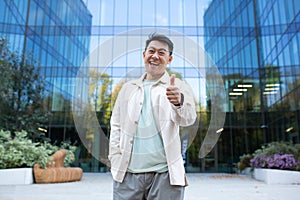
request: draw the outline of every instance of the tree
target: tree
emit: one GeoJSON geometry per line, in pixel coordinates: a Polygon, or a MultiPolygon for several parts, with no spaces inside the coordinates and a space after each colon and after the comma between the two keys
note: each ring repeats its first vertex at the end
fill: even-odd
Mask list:
{"type": "Polygon", "coordinates": [[[5,38],[0,38],[0,69],[2,74],[0,78],[0,107],[1,111],[0,118],[0,129],[9,131],[13,133],[19,131],[26,130],[30,139],[35,139],[43,137],[45,135],[37,129],[41,127],[45,128],[48,120],[48,112],[47,112],[43,102],[44,87],[44,83],[39,71],[39,67],[35,66],[32,56],[27,56],[23,54],[19,55],[18,52],[12,52],[9,48],[9,44],[5,38]]]}
{"type": "Polygon", "coordinates": [[[101,126],[107,126],[109,125],[111,110],[111,96],[109,88],[111,85],[112,81],[108,75],[104,73],[100,73],[95,71],[90,71],[90,76],[89,91],[88,93],[91,100],[91,103],[97,113],[97,116],[101,126]]]}

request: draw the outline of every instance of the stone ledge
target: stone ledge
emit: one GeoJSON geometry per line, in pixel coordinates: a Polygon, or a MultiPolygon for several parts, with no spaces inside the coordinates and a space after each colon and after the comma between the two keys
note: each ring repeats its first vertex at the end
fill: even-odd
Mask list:
{"type": "Polygon", "coordinates": [[[1,169],[0,172],[0,185],[15,185],[32,184],[33,182],[33,172],[32,168],[14,168],[12,169],[1,169]]]}
{"type": "Polygon", "coordinates": [[[300,184],[300,172],[298,171],[283,170],[273,169],[269,169],[255,168],[253,172],[253,178],[255,178],[257,180],[263,181],[267,183],[268,184],[300,184]]]}

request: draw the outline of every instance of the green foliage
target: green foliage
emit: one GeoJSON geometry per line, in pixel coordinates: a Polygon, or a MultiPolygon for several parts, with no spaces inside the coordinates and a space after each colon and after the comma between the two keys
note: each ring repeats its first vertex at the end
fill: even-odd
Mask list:
{"type": "Polygon", "coordinates": [[[26,130],[30,138],[40,138],[44,135],[36,129],[40,127],[45,127],[45,125],[48,120],[49,114],[44,105],[44,82],[42,77],[40,77],[39,68],[30,55],[19,55],[19,53],[10,51],[8,41],[4,38],[0,38],[0,69],[1,73],[0,80],[0,108],[1,112],[0,119],[0,129],[12,131],[12,133],[19,131],[26,130]]]}
{"type": "Polygon", "coordinates": [[[199,153],[201,145],[201,142],[197,142],[199,141],[199,137],[195,137],[193,141],[189,147],[187,151],[189,162],[191,164],[194,166],[200,165],[199,164],[199,153]]]}
{"type": "Polygon", "coordinates": [[[0,131],[1,151],[0,164],[0,168],[8,168],[27,167],[31,167],[37,162],[43,166],[45,166],[48,161],[48,155],[51,151],[47,150],[44,146],[39,145],[38,143],[34,143],[29,139],[27,138],[27,134],[25,131],[19,132],[15,132],[14,138],[9,131],[0,131]]]}
{"type": "Polygon", "coordinates": [[[175,71],[173,71],[169,68],[166,68],[166,72],[167,71],[169,75],[174,74],[175,74],[176,78],[178,78],[182,80],[182,74],[175,71]]]}
{"type": "MultiPolygon", "coordinates": [[[[262,146],[261,149],[256,150],[253,154],[254,157],[257,156],[263,155],[268,157],[277,154],[281,155],[288,154],[292,154],[298,163],[300,163],[300,145],[298,144],[294,144],[291,142],[272,142],[265,146],[262,146]]],[[[294,170],[300,171],[300,165],[297,165],[295,169],[294,170]]]]}
{"type": "Polygon", "coordinates": [[[91,106],[90,110],[94,110],[97,111],[97,117],[99,121],[100,125],[108,126],[109,124],[111,112],[110,113],[111,101],[111,97],[110,90],[109,88],[112,83],[112,81],[108,75],[104,73],[100,73],[96,71],[90,71],[90,77],[89,90],[88,94],[90,99],[94,101],[91,101],[89,106],[91,106]]]}
{"type": "Polygon", "coordinates": [[[250,167],[250,161],[253,157],[253,155],[249,154],[243,154],[245,155],[240,156],[240,162],[238,162],[237,166],[240,171],[244,170],[245,168],[250,167]]]}
{"type": "Polygon", "coordinates": [[[42,143],[37,142],[33,142],[29,139],[26,131],[15,132],[13,137],[10,131],[6,131],[0,130],[0,169],[13,168],[29,167],[33,167],[36,163],[40,164],[42,168],[45,168],[47,163],[51,163],[53,162],[50,158],[51,155],[59,149],[67,149],[67,155],[65,159],[65,167],[69,166],[75,159],[74,154],[76,147],[66,143],[63,143],[59,146],[50,144],[50,143],[45,141],[42,143]]]}
{"type": "Polygon", "coordinates": [[[300,160],[300,144],[296,144],[294,145],[297,150],[297,155],[296,158],[297,156],[300,160]]]}
{"type": "Polygon", "coordinates": [[[275,154],[293,154],[295,158],[298,158],[299,160],[299,153],[298,155],[299,149],[299,147],[290,142],[273,142],[263,146],[259,149],[254,152],[253,156],[255,156],[259,154],[263,154],[267,156],[271,156],[275,154]]]}
{"type": "Polygon", "coordinates": [[[74,154],[77,148],[77,147],[68,143],[64,142],[63,142],[59,144],[55,144],[53,145],[48,142],[44,142],[42,145],[47,149],[50,150],[50,154],[48,155],[52,155],[53,154],[60,149],[64,149],[67,150],[67,154],[64,161],[64,166],[66,167],[70,167],[73,162],[75,161],[75,157],[74,154]]]}
{"type": "MultiPolygon", "coordinates": [[[[245,169],[246,167],[250,167],[250,160],[255,157],[259,155],[262,155],[267,157],[272,156],[276,154],[282,155],[286,154],[290,154],[294,155],[294,157],[299,163],[300,159],[300,145],[298,144],[294,144],[291,142],[271,142],[270,144],[264,145],[259,149],[258,149],[252,154],[247,154],[240,156],[240,160],[238,164],[238,169],[241,170],[245,169]]],[[[297,170],[300,170],[300,166],[299,165],[297,170]]]]}

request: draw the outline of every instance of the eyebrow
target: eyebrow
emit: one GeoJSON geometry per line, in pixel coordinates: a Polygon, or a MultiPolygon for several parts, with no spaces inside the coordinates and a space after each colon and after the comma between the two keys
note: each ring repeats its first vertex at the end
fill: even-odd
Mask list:
{"type": "Polygon", "coordinates": [[[152,46],[147,47],[150,48],[158,50],[163,50],[167,52],[171,52],[167,50],[168,49],[162,48],[158,49],[152,46]]]}

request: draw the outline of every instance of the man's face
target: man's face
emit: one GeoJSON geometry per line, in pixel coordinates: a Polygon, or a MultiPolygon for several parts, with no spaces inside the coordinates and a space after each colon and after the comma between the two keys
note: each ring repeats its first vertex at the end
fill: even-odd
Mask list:
{"type": "Polygon", "coordinates": [[[150,80],[154,80],[158,79],[163,75],[165,70],[167,66],[172,60],[172,56],[170,56],[170,54],[169,49],[167,44],[157,41],[151,41],[148,46],[146,50],[143,53],[144,63],[146,68],[147,74],[147,75],[146,79],[150,80]]]}

